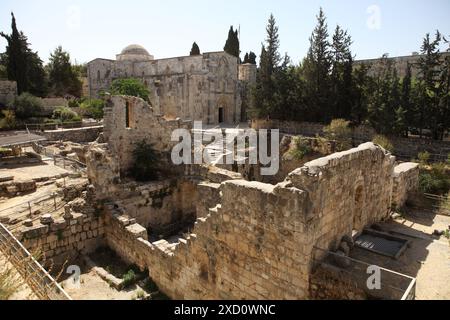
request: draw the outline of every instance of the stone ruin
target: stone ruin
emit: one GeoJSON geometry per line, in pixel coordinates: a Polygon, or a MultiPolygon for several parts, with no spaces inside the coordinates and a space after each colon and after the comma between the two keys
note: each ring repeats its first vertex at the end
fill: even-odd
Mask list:
{"type": "Polygon", "coordinates": [[[394,156],[374,143],[365,143],[355,148],[312,160],[291,171],[281,182],[273,183],[246,180],[241,172],[235,172],[222,167],[199,165],[171,165],[169,155],[174,143],[169,140],[172,130],[179,128],[191,129],[191,123],[179,119],[167,120],[156,112],[151,106],[139,98],[115,96],[108,99],[105,111],[105,130],[97,141],[90,145],[86,158],[90,186],[67,205],[65,215],[56,221],[43,221],[23,230],[20,237],[27,248],[42,248],[47,257],[63,261],[80,253],[89,253],[101,246],[109,246],[125,261],[148,271],[151,278],[165,294],[174,299],[308,299],[317,296],[311,290],[313,265],[322,258],[316,248],[335,251],[342,247],[341,242],[370,225],[388,218],[393,207],[401,207],[417,187],[417,166],[410,164],[396,165],[394,156]],[[172,171],[160,180],[146,183],[135,182],[128,175],[133,144],[145,138],[161,153],[161,161],[172,171]]]}
{"type": "Polygon", "coordinates": [[[89,178],[95,189],[97,200],[103,202],[104,242],[125,260],[149,271],[151,277],[169,297],[184,299],[304,299],[310,297],[310,278],[314,260],[320,259],[314,249],[337,250],[343,238],[351,236],[354,230],[360,231],[370,224],[387,219],[393,206],[400,207],[417,186],[417,169],[415,165],[403,164],[396,166],[394,156],[372,143],[365,143],[356,148],[315,159],[292,171],[283,181],[276,184],[245,180],[242,174],[214,166],[184,165],[172,168],[173,173],[164,180],[138,184],[127,177],[133,143],[145,138],[167,157],[173,145],[169,136],[175,128],[190,128],[190,124],[179,119],[168,121],[156,113],[151,106],[138,98],[124,97],[111,97],[105,115],[105,129],[101,143],[92,144],[87,158],[89,178]]]}

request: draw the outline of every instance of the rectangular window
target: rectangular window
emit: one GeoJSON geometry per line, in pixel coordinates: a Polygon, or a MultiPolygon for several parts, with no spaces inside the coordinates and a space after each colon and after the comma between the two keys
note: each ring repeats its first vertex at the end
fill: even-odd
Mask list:
{"type": "Polygon", "coordinates": [[[127,100],[126,105],[125,116],[126,128],[130,128],[130,106],[128,101],[127,100]]]}

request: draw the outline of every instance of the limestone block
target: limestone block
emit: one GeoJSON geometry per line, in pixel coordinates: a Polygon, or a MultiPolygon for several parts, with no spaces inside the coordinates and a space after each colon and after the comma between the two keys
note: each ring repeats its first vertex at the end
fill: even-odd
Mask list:
{"type": "Polygon", "coordinates": [[[141,238],[140,237],[146,240],[148,239],[147,230],[142,226],[136,223],[126,227],[126,230],[134,236],[132,237],[139,238],[141,238]]]}

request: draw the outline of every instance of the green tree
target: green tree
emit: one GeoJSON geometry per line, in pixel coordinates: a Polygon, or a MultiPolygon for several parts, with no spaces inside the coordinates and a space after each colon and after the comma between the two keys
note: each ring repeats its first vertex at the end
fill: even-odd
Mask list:
{"type": "Polygon", "coordinates": [[[130,170],[130,174],[138,181],[149,181],[157,179],[160,165],[159,164],[160,159],[157,154],[152,145],[143,140],[137,143],[132,153],[133,159],[133,163],[130,170]]]}
{"type": "Polygon", "coordinates": [[[250,50],[248,57],[248,63],[253,64],[257,65],[256,64],[256,57],[257,57],[255,53],[251,51],[250,50]]]}
{"type": "Polygon", "coordinates": [[[150,93],[147,87],[138,79],[130,78],[125,79],[117,79],[113,81],[111,85],[109,90],[111,94],[116,95],[125,95],[139,97],[143,99],[148,102],[149,100],[150,93]]]}
{"type": "Polygon", "coordinates": [[[24,119],[36,116],[39,116],[40,112],[42,111],[43,107],[42,101],[38,98],[29,93],[25,92],[16,97],[15,99],[10,105],[10,109],[14,111],[17,118],[24,119]]]}
{"type": "Polygon", "coordinates": [[[224,47],[224,51],[238,58],[239,58],[240,54],[240,47],[238,31],[233,29],[233,26],[230,26],[227,39],[224,47]]]}
{"type": "Polygon", "coordinates": [[[6,39],[7,43],[6,51],[2,56],[2,62],[6,68],[6,74],[8,79],[17,82],[18,93],[29,92],[36,95],[44,96],[47,90],[46,83],[47,83],[46,76],[42,61],[37,54],[30,49],[27,37],[20,31],[17,28],[15,16],[11,13],[12,19],[11,28],[13,33],[9,34],[2,33],[1,31],[0,36],[6,39]]]}
{"type": "Polygon", "coordinates": [[[408,136],[409,128],[415,125],[415,106],[413,102],[413,98],[412,96],[413,90],[412,86],[413,84],[412,79],[412,75],[411,64],[407,63],[405,74],[401,82],[401,106],[404,112],[405,122],[406,126],[404,134],[406,137],[408,136]]]}
{"type": "MultiPolygon", "coordinates": [[[[396,120],[396,110],[401,106],[400,95],[399,80],[394,63],[396,63],[385,55],[384,54],[377,67],[377,71],[373,80],[374,82],[373,91],[369,98],[368,109],[368,119],[373,128],[378,132],[382,134],[393,134],[396,120]]],[[[397,115],[403,114],[402,112],[397,115]]]]}
{"type": "Polygon", "coordinates": [[[433,41],[430,39],[430,35],[426,34],[421,47],[421,52],[422,56],[419,60],[418,65],[419,72],[418,75],[418,79],[422,84],[418,87],[422,90],[418,92],[422,103],[418,105],[418,111],[419,115],[418,120],[418,124],[420,131],[420,135],[422,135],[423,129],[428,128],[433,132],[433,139],[442,139],[444,134],[442,121],[443,111],[439,103],[439,95],[440,56],[439,46],[441,41],[441,36],[438,30],[433,41]]]}
{"type": "Polygon", "coordinates": [[[249,63],[249,56],[247,52],[244,57],[243,64],[249,63]]]}
{"type": "Polygon", "coordinates": [[[306,83],[306,97],[309,109],[313,119],[316,121],[327,122],[331,119],[332,113],[330,109],[330,85],[330,70],[331,66],[330,45],[328,41],[328,34],[326,18],[321,7],[317,20],[317,24],[310,38],[310,47],[308,51],[307,56],[303,64],[303,72],[306,83]]]}
{"type": "Polygon", "coordinates": [[[81,121],[81,117],[74,111],[67,107],[59,107],[55,109],[53,113],[52,118],[59,121],[63,123],[66,122],[74,122],[81,121]]]}
{"type": "Polygon", "coordinates": [[[85,111],[86,115],[91,117],[95,119],[102,119],[104,114],[104,111],[105,101],[100,99],[90,99],[85,101],[84,101],[80,104],[80,108],[85,111]]]}
{"type": "Polygon", "coordinates": [[[278,28],[274,16],[271,14],[266,28],[267,36],[265,44],[262,44],[259,69],[257,73],[256,84],[253,94],[255,107],[256,109],[253,114],[259,117],[270,117],[274,111],[275,105],[276,83],[275,74],[279,69],[279,65],[281,61],[279,50],[279,43],[278,28]]]}
{"type": "Polygon", "coordinates": [[[191,49],[190,54],[192,56],[196,55],[200,55],[201,53],[200,54],[200,49],[196,42],[194,42],[191,49]]]}
{"type": "Polygon", "coordinates": [[[353,69],[353,96],[354,102],[352,106],[351,119],[353,123],[359,125],[363,123],[367,118],[369,98],[372,92],[373,83],[372,78],[368,74],[370,66],[363,64],[353,69]]]}
{"type": "Polygon", "coordinates": [[[332,118],[341,118],[350,119],[353,103],[353,83],[352,79],[353,63],[353,59],[350,47],[352,43],[351,37],[337,24],[332,40],[330,52],[332,69],[331,70],[331,87],[333,100],[331,101],[333,105],[332,114],[332,118]]]}
{"type": "Polygon", "coordinates": [[[82,83],[80,79],[76,68],[73,67],[70,61],[70,56],[68,52],[64,51],[61,46],[58,46],[50,56],[50,60],[48,65],[49,77],[49,82],[52,93],[57,96],[63,96],[68,94],[73,96],[80,97],[82,92],[82,83]]]}

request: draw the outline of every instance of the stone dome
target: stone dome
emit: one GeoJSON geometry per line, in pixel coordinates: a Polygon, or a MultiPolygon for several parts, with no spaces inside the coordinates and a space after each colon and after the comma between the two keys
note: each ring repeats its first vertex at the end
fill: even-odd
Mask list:
{"type": "Polygon", "coordinates": [[[154,58],[143,46],[135,44],[133,44],[124,48],[121,53],[117,55],[117,60],[122,61],[146,61],[153,60],[154,58]]]}

